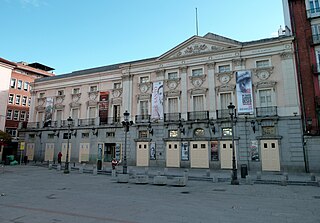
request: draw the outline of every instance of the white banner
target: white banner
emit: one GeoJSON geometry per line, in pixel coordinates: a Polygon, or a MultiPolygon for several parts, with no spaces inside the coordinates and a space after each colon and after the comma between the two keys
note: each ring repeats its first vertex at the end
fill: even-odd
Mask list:
{"type": "Polygon", "coordinates": [[[46,98],[45,115],[45,122],[52,121],[53,105],[53,98],[51,97],[47,97],[49,98],[46,98]]]}
{"type": "Polygon", "coordinates": [[[236,83],[237,99],[237,103],[238,107],[237,110],[238,114],[253,114],[253,101],[252,88],[251,71],[240,71],[236,72],[236,83]]]}
{"type": "Polygon", "coordinates": [[[163,81],[161,81],[153,83],[152,100],[152,112],[151,119],[163,119],[163,81]]]}

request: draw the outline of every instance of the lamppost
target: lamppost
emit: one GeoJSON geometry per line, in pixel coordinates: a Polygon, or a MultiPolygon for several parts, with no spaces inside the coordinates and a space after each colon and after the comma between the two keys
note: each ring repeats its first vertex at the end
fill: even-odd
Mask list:
{"type": "Polygon", "coordinates": [[[67,174],[69,173],[69,146],[70,134],[71,136],[70,131],[71,125],[73,121],[73,119],[69,116],[68,120],[67,118],[68,126],[68,131],[67,146],[66,159],[64,173],[67,174]]]}
{"type": "Polygon", "coordinates": [[[133,121],[129,121],[129,117],[130,113],[127,110],[123,113],[124,117],[124,121],[122,121],[122,124],[124,128],[125,136],[124,148],[123,165],[123,174],[127,174],[127,158],[126,153],[127,147],[126,149],[127,145],[127,133],[129,130],[129,125],[130,127],[133,123],[133,121]]]}
{"type": "Polygon", "coordinates": [[[228,105],[229,114],[231,119],[232,135],[232,175],[231,184],[234,185],[239,185],[239,182],[237,178],[237,170],[236,166],[235,151],[234,134],[234,121],[235,107],[231,102],[230,105],[228,105]]]}

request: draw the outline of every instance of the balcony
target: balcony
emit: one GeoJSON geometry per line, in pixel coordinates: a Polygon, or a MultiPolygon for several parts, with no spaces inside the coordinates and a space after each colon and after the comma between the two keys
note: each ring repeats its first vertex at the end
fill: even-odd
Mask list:
{"type": "MultiPolygon", "coordinates": [[[[219,109],[221,110],[216,110],[216,115],[217,119],[225,119],[230,118],[229,109],[219,109]]],[[[237,112],[235,108],[235,119],[236,117],[237,112]]]]}
{"type": "Polygon", "coordinates": [[[268,107],[257,107],[256,110],[256,117],[268,117],[277,116],[277,106],[270,106],[268,107]]]}
{"type": "Polygon", "coordinates": [[[150,115],[136,115],[135,118],[135,123],[146,123],[150,122],[150,115]]]}
{"type": "Polygon", "coordinates": [[[120,122],[120,117],[109,117],[106,119],[100,119],[100,125],[109,125],[120,124],[121,120],[120,122]]]}
{"type": "Polygon", "coordinates": [[[192,112],[188,112],[188,121],[194,121],[205,120],[209,120],[209,112],[207,111],[196,111],[192,112]]]}
{"type": "Polygon", "coordinates": [[[88,118],[84,119],[79,119],[78,121],[78,125],[81,126],[90,126],[95,125],[95,120],[97,119],[93,118],[88,118]]]}
{"type": "Polygon", "coordinates": [[[28,122],[27,127],[29,129],[35,129],[40,128],[40,122],[28,122]]]}
{"type": "Polygon", "coordinates": [[[165,113],[164,116],[164,122],[170,122],[179,121],[181,118],[181,113],[165,113]]]}
{"type": "Polygon", "coordinates": [[[319,17],[320,15],[320,8],[314,8],[312,9],[308,9],[307,12],[307,17],[308,19],[313,18],[319,17]]]}

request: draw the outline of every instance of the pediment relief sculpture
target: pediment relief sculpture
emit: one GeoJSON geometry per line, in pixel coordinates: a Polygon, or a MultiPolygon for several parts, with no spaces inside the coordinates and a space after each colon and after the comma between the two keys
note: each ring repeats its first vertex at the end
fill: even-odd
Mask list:
{"type": "Polygon", "coordinates": [[[122,98],[112,98],[111,100],[111,104],[122,105],[122,98]]]}
{"type": "Polygon", "coordinates": [[[112,92],[113,97],[116,98],[120,97],[122,94],[122,90],[123,92],[122,88],[118,88],[120,89],[113,89],[112,92]]]}
{"type": "Polygon", "coordinates": [[[75,93],[77,94],[72,94],[72,101],[74,102],[78,102],[81,96],[81,93],[75,93]]]}
{"type": "Polygon", "coordinates": [[[90,100],[95,101],[98,97],[99,92],[97,91],[90,91],[92,92],[88,92],[89,101],[90,100]]]}
{"type": "Polygon", "coordinates": [[[272,65],[272,67],[256,68],[253,69],[253,71],[254,75],[260,79],[261,80],[266,80],[270,77],[273,72],[274,67],[272,65]]]}
{"type": "Polygon", "coordinates": [[[192,44],[180,50],[174,54],[169,57],[172,58],[186,56],[197,54],[205,53],[208,52],[212,52],[221,51],[225,49],[225,47],[211,44],[199,42],[197,42],[192,44]]]}
{"type": "Polygon", "coordinates": [[[225,84],[229,83],[229,82],[233,77],[233,75],[234,77],[233,72],[224,72],[222,73],[217,73],[217,76],[216,74],[217,79],[221,84],[225,84]]]}

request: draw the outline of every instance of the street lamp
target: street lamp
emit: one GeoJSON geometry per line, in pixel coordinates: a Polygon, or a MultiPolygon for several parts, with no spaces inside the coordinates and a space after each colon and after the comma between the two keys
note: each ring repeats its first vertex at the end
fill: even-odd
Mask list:
{"type": "Polygon", "coordinates": [[[231,119],[232,135],[232,175],[231,184],[234,185],[239,185],[239,182],[237,178],[237,170],[236,166],[235,151],[234,134],[234,121],[235,107],[231,102],[229,106],[228,105],[229,114],[231,119]]]}
{"type": "Polygon", "coordinates": [[[67,174],[69,173],[69,143],[70,137],[71,133],[70,135],[70,130],[73,120],[69,115],[69,118],[67,119],[68,125],[68,131],[67,146],[66,159],[64,173],[67,174]]]}
{"type": "Polygon", "coordinates": [[[127,174],[127,158],[126,154],[127,140],[127,133],[129,130],[129,125],[130,127],[133,123],[133,121],[129,121],[129,117],[130,113],[127,110],[123,113],[124,117],[124,121],[122,121],[122,124],[124,128],[125,136],[124,148],[123,165],[123,174],[127,174]]]}

